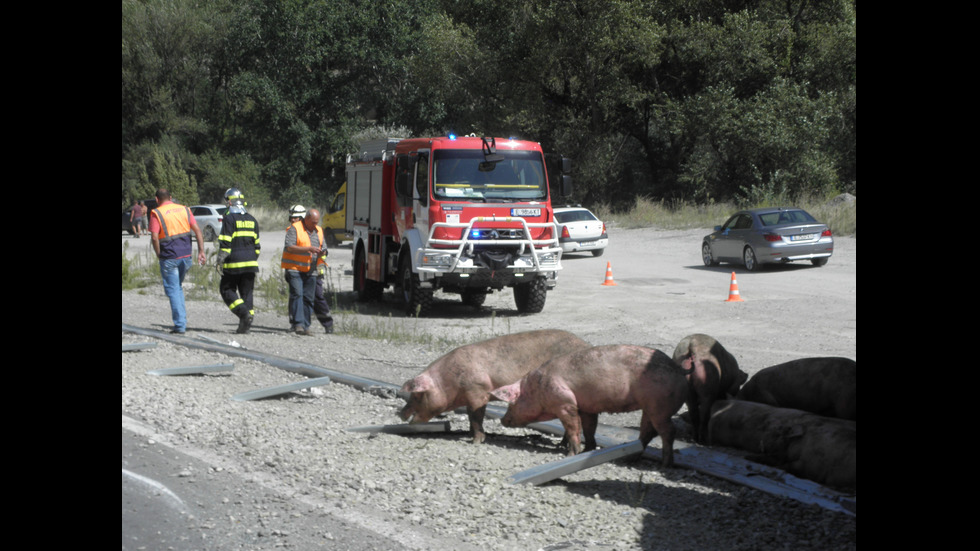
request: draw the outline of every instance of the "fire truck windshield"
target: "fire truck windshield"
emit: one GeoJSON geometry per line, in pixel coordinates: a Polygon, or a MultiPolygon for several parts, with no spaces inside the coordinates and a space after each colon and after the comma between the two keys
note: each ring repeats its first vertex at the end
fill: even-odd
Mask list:
{"type": "Polygon", "coordinates": [[[440,149],[433,152],[432,180],[434,185],[434,197],[443,200],[472,200],[492,202],[543,200],[547,197],[547,191],[544,165],[540,151],[511,151],[498,149],[497,153],[503,155],[503,160],[490,165],[493,170],[487,170],[483,153],[479,150],[456,150],[440,149]],[[485,170],[480,170],[482,162],[485,170]]]}

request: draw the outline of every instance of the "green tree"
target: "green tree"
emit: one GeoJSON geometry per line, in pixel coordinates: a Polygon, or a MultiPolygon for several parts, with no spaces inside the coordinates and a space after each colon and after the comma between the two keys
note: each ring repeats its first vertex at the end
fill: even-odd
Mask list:
{"type": "Polygon", "coordinates": [[[123,161],[123,182],[129,184],[124,186],[123,207],[130,205],[134,199],[145,199],[154,196],[157,189],[162,188],[169,190],[174,201],[187,205],[200,203],[197,187],[196,178],[185,170],[181,153],[177,149],[155,144],[148,144],[133,149],[123,161]]]}

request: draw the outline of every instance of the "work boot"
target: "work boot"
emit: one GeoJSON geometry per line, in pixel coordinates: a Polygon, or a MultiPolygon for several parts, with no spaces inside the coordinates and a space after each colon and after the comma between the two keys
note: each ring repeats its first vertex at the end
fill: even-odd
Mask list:
{"type": "Polygon", "coordinates": [[[236,331],[237,334],[247,334],[249,331],[253,321],[254,316],[250,314],[246,314],[240,318],[240,322],[236,331]]]}

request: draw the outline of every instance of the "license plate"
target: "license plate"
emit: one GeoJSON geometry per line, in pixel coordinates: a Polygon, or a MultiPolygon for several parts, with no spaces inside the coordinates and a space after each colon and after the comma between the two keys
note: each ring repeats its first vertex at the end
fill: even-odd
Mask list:
{"type": "Polygon", "coordinates": [[[802,234],[798,235],[794,235],[790,237],[790,240],[793,241],[812,240],[815,236],[817,234],[802,234]]]}
{"type": "Polygon", "coordinates": [[[591,246],[595,246],[597,242],[595,241],[587,241],[585,242],[581,242],[581,244],[580,245],[584,247],[591,246]]]}
{"type": "Polygon", "coordinates": [[[541,212],[541,208],[515,208],[511,210],[511,216],[520,217],[535,217],[540,216],[541,212]]]}

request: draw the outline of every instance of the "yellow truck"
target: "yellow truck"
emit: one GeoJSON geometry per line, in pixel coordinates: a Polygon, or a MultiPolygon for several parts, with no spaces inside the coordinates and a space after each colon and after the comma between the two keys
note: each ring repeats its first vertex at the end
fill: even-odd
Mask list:
{"type": "Polygon", "coordinates": [[[347,186],[346,181],[341,187],[334,197],[326,213],[322,216],[321,223],[324,230],[324,237],[328,246],[336,247],[345,241],[350,241],[352,238],[351,234],[347,232],[346,225],[346,190],[347,186]]]}

